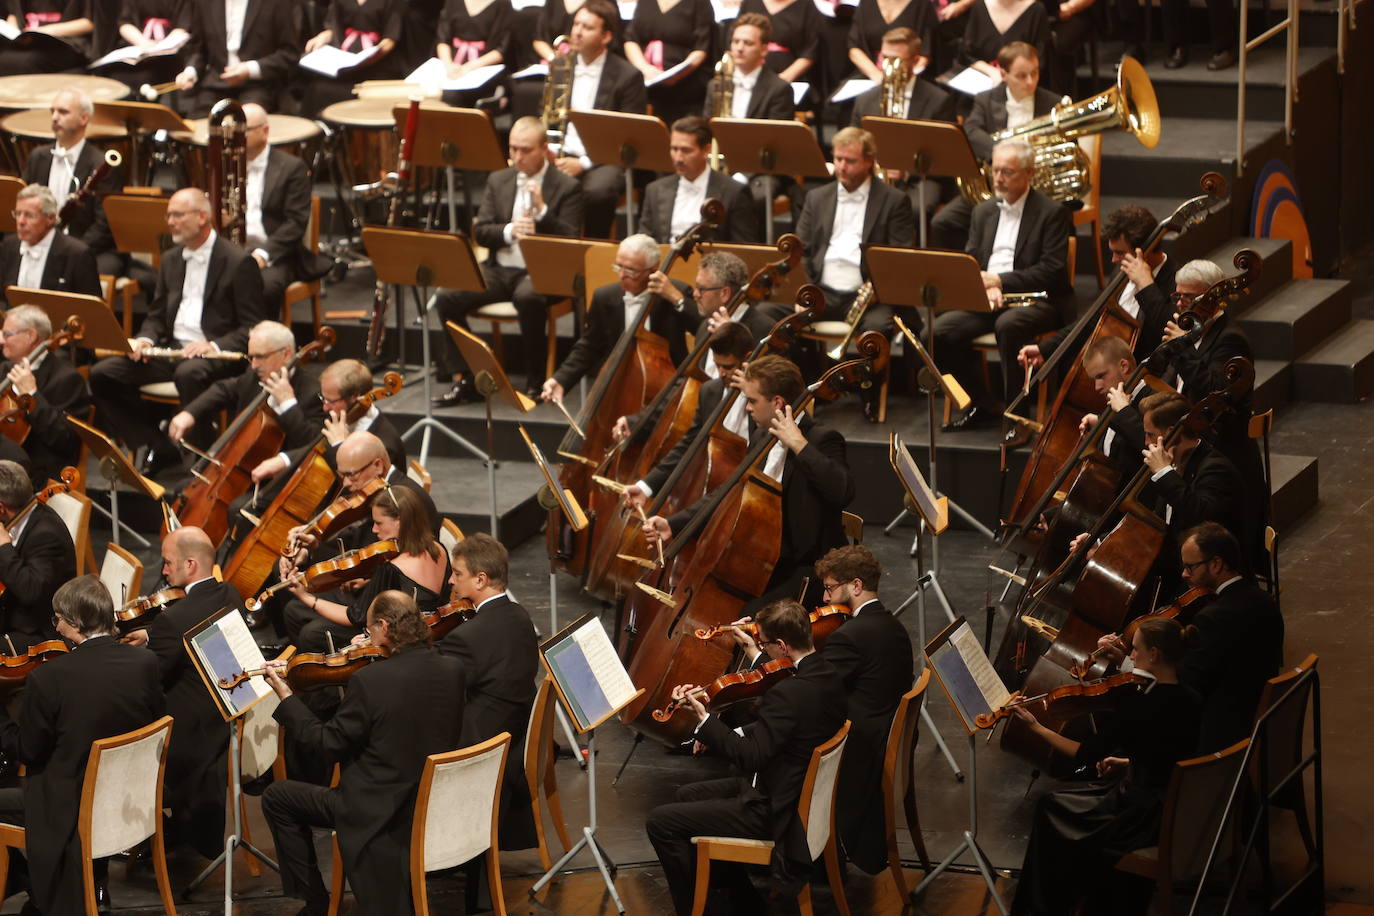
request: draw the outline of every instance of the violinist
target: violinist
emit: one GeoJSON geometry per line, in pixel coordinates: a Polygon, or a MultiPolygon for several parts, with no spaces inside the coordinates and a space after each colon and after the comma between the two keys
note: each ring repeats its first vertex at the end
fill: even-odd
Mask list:
{"type": "Polygon", "coordinates": [[[317,381],[309,372],[289,367],[295,351],[295,339],[291,329],[276,321],[263,320],[250,331],[247,350],[248,366],[239,376],[219,380],[173,417],[168,425],[168,437],[177,443],[195,430],[199,421],[213,421],[224,411],[236,416],[251,406],[262,390],[268,393],[267,405],[285,434],[282,454],[268,461],[287,462],[287,451],[304,446],[320,432],[324,419],[317,381]]]}
{"type": "Polygon", "coordinates": [[[81,444],[71,425],[64,421],[64,414],[87,419],[91,408],[91,394],[86,382],[61,351],[46,349],[35,356],[35,351],[53,335],[51,320],[45,311],[37,306],[20,305],[4,313],[2,350],[4,358],[0,370],[16,394],[33,396],[34,401],[28,419],[31,429],[24,442],[31,478],[41,484],[51,478],[55,479],[62,468],[77,465],[81,444]]]}
{"type": "MultiPolygon", "coordinates": [[[[779,555],[764,595],[752,602],[755,607],[781,596],[795,594],[803,578],[810,576],[812,564],[829,549],[845,544],[841,513],[854,496],[854,481],[847,463],[845,441],[839,432],[816,421],[809,413],[794,418],[790,405],[802,395],[805,386],[797,365],[777,355],[766,355],[745,366],[741,387],[745,408],[752,421],[751,444],[767,434],[777,439],[765,459],[764,473],[782,485],[781,545],[779,555]]],[[[653,515],[645,523],[642,530],[649,544],[669,540],[689,522],[699,503],[675,514],[671,519],[653,515]]]]}
{"type": "Polygon", "coordinates": [[[269,665],[267,680],[282,701],[274,714],[292,741],[308,747],[342,769],[337,787],[329,788],[292,779],[271,784],[262,795],[263,815],[271,830],[280,865],[285,895],[305,900],[304,914],[323,916],[328,910],[328,894],[318,867],[313,828],[335,828],[346,874],[361,912],[397,914],[411,912],[409,862],[411,824],[419,781],[427,756],[463,747],[459,729],[463,719],[465,678],[462,665],[430,648],[430,633],[414,601],[405,592],[387,591],[378,594],[366,609],[366,632],[372,643],[390,652],[389,656],[364,668],[349,679],[338,714],[323,722],[292,691],[276,665],[269,665]]]}
{"type": "Polygon", "coordinates": [[[5,586],[0,598],[0,632],[6,635],[19,652],[54,636],[51,609],[53,598],[59,587],[76,576],[75,548],[66,524],[58,513],[34,498],[34,488],[28,475],[21,466],[11,461],[0,461],[0,582],[5,586]]]}
{"type": "Polygon", "coordinates": [[[453,548],[450,578],[453,598],[467,598],[477,610],[474,618],[451,630],[439,643],[438,651],[461,662],[466,678],[466,700],[463,713],[462,741],[465,746],[484,741],[504,731],[512,735],[500,800],[499,839],[500,849],[524,849],[537,845],[531,801],[523,774],[524,738],[540,668],[537,633],[528,613],[506,590],[509,578],[508,551],[499,541],[484,533],[475,533],[458,542],[453,548]]]}
{"type": "MultiPolygon", "coordinates": [[[[738,734],[702,705],[695,695],[696,685],[679,685],[673,689],[673,699],[685,698],[697,720],[696,739],[733,763],[741,775],[685,785],[677,790],[674,803],[657,806],[646,818],[646,832],[660,860],[678,916],[691,912],[696,855],[693,836],[722,835],[773,841],[769,883],[781,896],[794,896],[810,871],[812,859],[796,810],[812,751],[835,735],[845,720],[844,685],[833,665],[814,651],[808,614],[796,601],[784,600],[767,605],[756,615],[763,649],[771,659],[790,658],[796,665],[796,675],[777,682],[760,700],[757,719],[738,734]]],[[[742,869],[728,869],[718,865],[711,873],[714,881],[727,875],[734,912],[764,911],[763,901],[742,869]]]]}
{"type": "MultiPolygon", "coordinates": [[[[165,714],[165,700],[159,684],[157,662],[151,654],[115,639],[114,607],[108,591],[97,576],[87,575],[67,581],[42,608],[60,636],[74,645],[73,650],[37,667],[29,676],[16,720],[0,705],[0,748],[29,769],[25,787],[0,789],[0,822],[25,827],[25,851],[10,856],[27,856],[30,903],[26,909],[51,914],[85,912],[78,816],[84,776],[92,741],[144,727],[165,714]]],[[[105,879],[107,859],[95,860],[96,898],[102,908],[111,905],[105,879]]],[[[11,862],[11,881],[24,870],[11,862]]]]}
{"type": "Polygon", "coordinates": [[[1175,620],[1158,618],[1143,620],[1135,633],[1130,655],[1136,671],[1149,673],[1149,684],[1121,697],[1115,714],[1097,734],[1079,743],[1043,726],[1028,710],[1018,707],[1013,712],[1050,745],[1082,766],[1096,768],[1098,780],[1052,791],[1037,802],[1030,839],[1011,911],[1014,916],[1056,916],[1068,912],[1119,914],[1136,895],[1111,892],[1115,862],[1126,853],[1153,845],[1157,838],[1163,799],[1175,763],[1193,756],[1201,717],[1201,704],[1195,691],[1180,682],[1180,667],[1191,639],[1175,620]]]}
{"type": "Polygon", "coordinates": [[[170,841],[186,843],[205,858],[213,858],[223,849],[225,816],[225,773],[228,738],[224,721],[187,653],[184,638],[191,629],[226,606],[243,612],[243,600],[232,585],[213,578],[215,548],[203,530],[193,527],[183,527],[169,533],[161,544],[162,574],[169,586],[183,589],[186,595],[156,616],[143,637],[157,658],[168,711],[176,721],[168,750],[165,780],[165,804],[172,810],[170,841]]]}

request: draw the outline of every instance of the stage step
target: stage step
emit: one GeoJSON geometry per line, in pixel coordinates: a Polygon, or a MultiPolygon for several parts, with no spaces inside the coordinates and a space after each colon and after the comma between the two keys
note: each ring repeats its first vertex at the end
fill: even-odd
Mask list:
{"type": "Polygon", "coordinates": [[[1316,457],[1272,454],[1271,458],[1272,526],[1280,533],[1291,529],[1305,514],[1316,506],[1318,501],[1318,461],[1316,457]]]}
{"type": "Polygon", "coordinates": [[[1352,322],[1295,362],[1293,370],[1295,395],[1300,399],[1340,403],[1355,403],[1374,393],[1374,321],[1358,320],[1352,322]]]}
{"type": "Polygon", "coordinates": [[[1201,256],[1214,262],[1230,277],[1240,273],[1234,264],[1234,256],[1242,249],[1250,249],[1256,252],[1263,260],[1259,275],[1253,284],[1250,293],[1229,310],[1233,316],[1245,313],[1255,303],[1267,296],[1290,279],[1292,275],[1292,245],[1289,240],[1276,238],[1234,237],[1201,256]]]}
{"type": "MultiPolygon", "coordinates": [[[[431,494],[445,517],[454,520],[465,534],[479,531],[491,533],[489,483],[486,464],[478,459],[441,457],[430,454],[427,466],[433,481],[431,494]]],[[[537,505],[536,494],[544,479],[535,464],[528,459],[521,461],[499,461],[495,470],[496,484],[496,501],[500,540],[511,548],[540,532],[547,513],[537,505]]]]}
{"type": "Polygon", "coordinates": [[[1291,360],[1305,353],[1336,332],[1351,319],[1352,285],[1346,280],[1291,279],[1246,311],[1239,321],[1249,339],[1255,356],[1260,359],[1291,360]]]}
{"type": "MultiPolygon", "coordinates": [[[[1165,114],[1159,144],[1149,150],[1128,133],[1116,131],[1103,134],[1102,191],[1106,195],[1126,196],[1143,187],[1162,191],[1172,190],[1180,195],[1180,200],[1194,192],[1202,175],[1216,170],[1229,179],[1234,175],[1235,129],[1229,121],[1215,117],[1173,117],[1165,114]]],[[[1248,122],[1246,135],[1247,151],[1252,151],[1282,132],[1282,121],[1252,119],[1248,122]]]]}
{"type": "Polygon", "coordinates": [[[1261,413],[1267,410],[1279,408],[1289,403],[1292,397],[1292,363],[1285,360],[1256,359],[1255,364],[1255,379],[1252,400],[1254,413],[1261,413]]]}

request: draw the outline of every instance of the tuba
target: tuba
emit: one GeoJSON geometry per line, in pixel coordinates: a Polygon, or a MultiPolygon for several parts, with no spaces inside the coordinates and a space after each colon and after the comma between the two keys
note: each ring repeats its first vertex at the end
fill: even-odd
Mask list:
{"type": "Polygon", "coordinates": [[[211,109],[207,124],[209,139],[207,157],[207,191],[210,201],[213,221],[217,231],[241,247],[246,243],[247,187],[246,116],[240,103],[232,99],[222,99],[211,109]]]}
{"type": "MultiPolygon", "coordinates": [[[[709,89],[710,109],[710,118],[732,118],[733,104],[734,70],[735,64],[731,53],[727,50],[715,66],[709,89]]],[[[708,161],[711,169],[722,172],[727,169],[724,157],[720,152],[718,142],[713,139],[708,161]]]]}
{"type": "MultiPolygon", "coordinates": [[[[1116,85],[1081,102],[1064,101],[1050,112],[1015,129],[1004,130],[992,135],[994,141],[1020,137],[1030,142],[1034,155],[1035,174],[1033,184],[1035,189],[1060,202],[1082,200],[1091,190],[1090,161],[1077,142],[1078,138],[1117,129],[1131,133],[1145,148],[1154,148],[1158,143],[1161,127],[1158,105],[1152,84],[1141,64],[1128,56],[1120,62],[1116,85]]],[[[990,173],[976,177],[959,179],[960,190],[972,204],[992,198],[990,173]]]]}
{"type": "Polygon", "coordinates": [[[571,102],[571,89],[575,65],[575,52],[571,50],[559,50],[567,46],[568,39],[567,35],[561,35],[553,40],[554,56],[548,63],[548,74],[544,85],[541,103],[541,120],[545,127],[549,145],[555,157],[560,154],[567,130],[569,109],[571,102]]]}

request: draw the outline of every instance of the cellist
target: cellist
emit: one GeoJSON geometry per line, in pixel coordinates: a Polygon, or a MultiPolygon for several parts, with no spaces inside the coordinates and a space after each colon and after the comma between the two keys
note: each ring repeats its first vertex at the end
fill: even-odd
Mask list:
{"type": "MultiPolygon", "coordinates": [[[[746,366],[741,387],[747,411],[753,422],[750,441],[771,433],[777,440],[765,460],[764,473],[781,484],[781,548],[765,593],[744,606],[746,613],[781,596],[795,595],[802,579],[813,575],[812,564],[829,549],[845,544],[842,513],[854,496],[855,486],[847,461],[845,441],[839,432],[818,422],[807,413],[794,418],[790,405],[803,394],[804,382],[798,366],[780,356],[767,355],[746,366]]],[[[691,519],[699,503],[667,519],[654,515],[642,527],[649,544],[668,540],[691,519]]],[[[748,537],[748,532],[736,532],[737,537],[748,537]]]]}

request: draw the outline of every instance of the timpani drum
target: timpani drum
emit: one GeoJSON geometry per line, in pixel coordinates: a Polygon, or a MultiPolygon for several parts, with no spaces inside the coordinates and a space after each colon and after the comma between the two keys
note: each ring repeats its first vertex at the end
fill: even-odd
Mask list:
{"type": "MultiPolygon", "coordinates": [[[[308,168],[312,164],[313,150],[323,132],[315,122],[309,119],[290,115],[268,114],[269,145],[284,150],[304,160],[308,168]]],[[[206,160],[209,142],[208,117],[187,121],[193,128],[192,134],[174,133],[170,136],[179,145],[189,184],[195,187],[205,188],[206,160]]]]}
{"type": "MultiPolygon", "coordinates": [[[[9,114],[0,119],[0,128],[10,137],[21,163],[26,163],[34,148],[53,142],[50,112],[45,108],[35,108],[9,114]]],[[[103,125],[92,122],[87,127],[86,138],[102,147],[117,149],[127,162],[129,150],[126,129],[119,125],[103,125]]]]}
{"type": "Polygon", "coordinates": [[[344,141],[336,150],[345,152],[342,170],[346,185],[353,186],[375,182],[386,172],[394,169],[399,151],[399,141],[395,132],[392,110],[397,103],[395,98],[361,98],[332,103],[321,111],[322,119],[342,130],[344,141]]]}
{"type": "MultiPolygon", "coordinates": [[[[22,74],[0,78],[0,112],[42,109],[46,120],[48,108],[54,96],[61,90],[70,88],[82,90],[95,101],[111,101],[125,98],[129,93],[128,87],[116,80],[101,77],[69,74],[22,74]]],[[[10,135],[2,136],[4,149],[0,149],[0,160],[10,160],[9,166],[17,171],[22,170],[24,162],[10,135]]]]}

